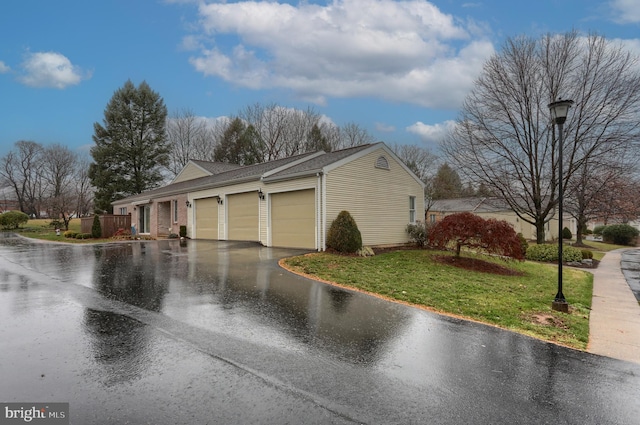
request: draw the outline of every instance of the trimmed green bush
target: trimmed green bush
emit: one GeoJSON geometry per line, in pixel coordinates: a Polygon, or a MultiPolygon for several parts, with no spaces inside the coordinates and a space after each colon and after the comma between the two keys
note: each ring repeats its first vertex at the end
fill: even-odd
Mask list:
{"type": "Polygon", "coordinates": [[[75,239],[90,239],[92,238],[92,234],[88,233],[77,233],[75,237],[75,239]]]}
{"type": "Polygon", "coordinates": [[[583,249],[581,251],[582,255],[582,259],[593,259],[593,252],[589,250],[583,249]]]}
{"type": "Polygon", "coordinates": [[[603,239],[607,242],[611,242],[618,245],[631,245],[636,239],[640,232],[636,228],[631,226],[627,224],[616,224],[607,226],[602,232],[603,239]]]}
{"type": "Polygon", "coordinates": [[[78,233],[79,232],[71,231],[73,230],[68,230],[64,232],[63,236],[66,238],[75,238],[78,233]]]}
{"type": "Polygon", "coordinates": [[[362,240],[360,232],[355,221],[348,211],[341,211],[335,220],[332,222],[327,235],[327,246],[339,252],[346,253],[356,253],[362,246],[362,240]]]}
{"type": "MultiPolygon", "coordinates": [[[[553,244],[539,244],[537,245],[532,245],[528,247],[525,257],[527,260],[545,262],[558,262],[558,246],[553,244]]],[[[563,246],[563,262],[580,262],[583,258],[581,250],[570,246],[563,246]]]]}
{"type": "Polygon", "coordinates": [[[18,229],[22,225],[27,223],[29,219],[28,215],[20,211],[8,211],[0,214],[0,226],[5,230],[9,230],[18,229]]]}
{"type": "Polygon", "coordinates": [[[423,247],[426,243],[427,237],[427,229],[425,224],[420,221],[418,221],[414,224],[409,223],[406,227],[406,231],[408,234],[410,239],[413,243],[419,247],[423,247]]]}
{"type": "Polygon", "coordinates": [[[598,236],[602,236],[602,234],[604,230],[607,226],[603,225],[597,225],[599,226],[595,226],[593,230],[593,235],[598,236]]]}
{"type": "Polygon", "coordinates": [[[568,239],[568,240],[572,239],[573,236],[572,233],[568,227],[564,227],[562,231],[562,238],[564,239],[568,239]]]}
{"type": "Polygon", "coordinates": [[[94,238],[101,238],[102,234],[101,224],[99,219],[99,215],[98,214],[94,214],[93,224],[92,225],[91,232],[91,236],[94,238]]]}

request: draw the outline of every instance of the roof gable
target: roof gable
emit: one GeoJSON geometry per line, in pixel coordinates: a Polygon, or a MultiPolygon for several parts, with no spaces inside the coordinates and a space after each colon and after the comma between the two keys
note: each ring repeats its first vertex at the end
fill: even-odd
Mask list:
{"type": "Polygon", "coordinates": [[[197,178],[217,174],[239,168],[242,166],[236,164],[232,164],[199,160],[189,160],[189,161],[178,174],[171,183],[176,183],[197,178]]]}

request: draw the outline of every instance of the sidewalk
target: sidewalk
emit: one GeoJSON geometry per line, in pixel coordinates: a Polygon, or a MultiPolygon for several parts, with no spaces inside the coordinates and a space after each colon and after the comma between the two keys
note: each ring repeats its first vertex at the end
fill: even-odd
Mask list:
{"type": "Polygon", "coordinates": [[[601,261],[597,269],[592,270],[594,277],[592,307],[589,324],[590,328],[589,343],[587,348],[588,352],[640,364],[640,307],[621,270],[621,253],[634,248],[624,248],[608,252],[601,261]]]}

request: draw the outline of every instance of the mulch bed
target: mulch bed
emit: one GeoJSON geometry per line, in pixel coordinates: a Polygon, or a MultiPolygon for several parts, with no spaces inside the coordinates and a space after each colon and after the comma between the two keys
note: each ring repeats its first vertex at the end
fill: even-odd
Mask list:
{"type": "Polygon", "coordinates": [[[510,269],[507,267],[494,263],[474,258],[449,256],[435,256],[432,258],[441,263],[460,268],[473,271],[493,274],[511,276],[524,276],[523,272],[510,269]]]}

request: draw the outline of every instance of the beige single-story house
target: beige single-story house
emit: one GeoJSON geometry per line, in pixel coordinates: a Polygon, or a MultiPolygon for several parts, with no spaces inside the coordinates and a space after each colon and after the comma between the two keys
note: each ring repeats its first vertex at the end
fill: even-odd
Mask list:
{"type": "Polygon", "coordinates": [[[180,225],[186,226],[188,238],[199,239],[256,241],[266,246],[325,250],[327,230],[342,209],[349,211],[357,223],[365,246],[378,246],[404,244],[409,241],[406,225],[422,218],[424,207],[424,185],[384,143],[375,143],[327,153],[322,151],[307,153],[254,165],[241,167],[235,165],[190,161],[174,180],[166,186],[113,202],[114,214],[131,214],[138,233],[158,237],[178,232],[180,225]]]}
{"type": "MultiPolygon", "coordinates": [[[[451,214],[463,212],[470,212],[479,216],[485,219],[491,218],[506,221],[512,225],[516,233],[521,233],[528,240],[536,240],[536,230],[535,225],[524,221],[511,209],[507,203],[497,198],[491,197],[471,197],[469,198],[443,199],[434,201],[430,209],[425,213],[425,221],[428,223],[434,223],[441,220],[446,216],[451,214]]],[[[558,239],[558,221],[555,217],[545,224],[545,239],[549,241],[558,239]]],[[[568,227],[575,236],[577,227],[576,220],[568,215],[564,214],[563,227],[568,227]]]]}

